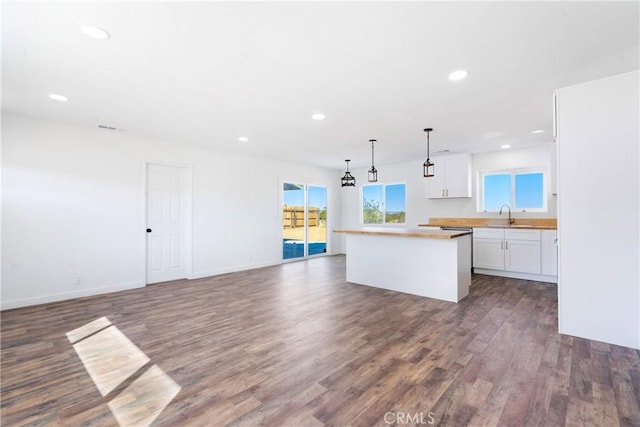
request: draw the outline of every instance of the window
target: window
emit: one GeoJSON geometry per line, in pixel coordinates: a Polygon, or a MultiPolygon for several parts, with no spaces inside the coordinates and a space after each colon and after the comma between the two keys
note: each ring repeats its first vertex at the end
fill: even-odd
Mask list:
{"type": "Polygon", "coordinates": [[[377,184],[373,185],[362,185],[362,194],[361,219],[363,224],[404,224],[406,221],[406,195],[405,184],[377,184]]]}
{"type": "Polygon", "coordinates": [[[531,212],[547,212],[547,200],[544,168],[529,168],[527,169],[520,169],[493,171],[479,171],[478,188],[478,211],[491,212],[500,210],[501,205],[508,204],[514,211],[531,212]]]}

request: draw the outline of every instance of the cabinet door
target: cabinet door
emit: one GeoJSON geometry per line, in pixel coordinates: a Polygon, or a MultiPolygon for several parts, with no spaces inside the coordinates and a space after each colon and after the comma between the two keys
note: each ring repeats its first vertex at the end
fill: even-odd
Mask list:
{"type": "Polygon", "coordinates": [[[500,270],[504,270],[505,265],[504,248],[504,241],[495,239],[477,238],[473,237],[473,267],[500,270]]]}
{"type": "Polygon", "coordinates": [[[522,240],[505,240],[505,257],[504,262],[505,266],[505,270],[510,271],[537,274],[541,274],[540,241],[522,240]]]}
{"type": "Polygon", "coordinates": [[[461,154],[459,155],[455,155],[447,156],[446,184],[445,195],[450,198],[459,197],[472,197],[471,172],[471,156],[468,154],[461,154]]]}
{"type": "Polygon", "coordinates": [[[432,159],[434,166],[434,176],[429,178],[425,178],[426,192],[427,198],[436,199],[445,198],[446,178],[447,163],[445,156],[432,159]]]}
{"type": "Polygon", "coordinates": [[[557,232],[554,230],[542,230],[541,237],[541,273],[545,275],[557,276],[558,255],[557,244],[557,232]]]}

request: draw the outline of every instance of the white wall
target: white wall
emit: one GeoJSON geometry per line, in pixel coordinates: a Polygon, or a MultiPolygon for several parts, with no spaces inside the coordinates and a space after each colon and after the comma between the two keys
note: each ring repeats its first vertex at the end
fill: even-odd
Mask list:
{"type": "MultiPolygon", "coordinates": [[[[545,166],[549,172],[549,181],[550,191],[554,187],[555,173],[555,144],[551,143],[546,145],[519,149],[473,154],[472,159],[473,198],[439,199],[427,199],[422,168],[423,159],[416,159],[415,162],[377,166],[379,183],[389,183],[402,182],[406,183],[407,205],[407,224],[402,227],[416,228],[418,224],[427,223],[430,217],[497,217],[496,213],[476,212],[476,197],[477,173],[481,170],[545,166]]],[[[357,188],[345,188],[341,189],[343,210],[341,222],[344,228],[359,227],[360,186],[367,183],[367,168],[351,170],[358,184],[357,188]]],[[[548,213],[522,213],[514,212],[513,216],[517,218],[556,217],[556,197],[548,190],[548,213]]],[[[335,239],[335,243],[340,245],[340,250],[344,250],[343,239],[335,239]]]]}
{"type": "MultiPolygon", "coordinates": [[[[281,263],[281,204],[280,183],[283,179],[328,186],[328,227],[335,228],[340,223],[341,197],[338,172],[315,167],[229,154],[204,148],[186,146],[90,128],[73,126],[12,115],[2,115],[2,309],[144,286],[146,271],[145,194],[146,162],[151,161],[176,163],[191,166],[193,175],[193,278],[281,263]],[[77,285],[77,277],[82,276],[82,285],[77,285]]],[[[333,252],[330,241],[328,251],[333,252]]]]}
{"type": "Polygon", "coordinates": [[[557,91],[558,119],[558,173],[559,303],[559,328],[562,333],[640,349],[640,134],[639,87],[640,75],[638,71],[562,89],[557,91]]]}

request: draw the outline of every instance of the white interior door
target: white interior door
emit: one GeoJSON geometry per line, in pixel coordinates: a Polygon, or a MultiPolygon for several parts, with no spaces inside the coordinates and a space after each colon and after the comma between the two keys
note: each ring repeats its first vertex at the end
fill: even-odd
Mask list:
{"type": "Polygon", "coordinates": [[[187,232],[187,214],[186,168],[173,166],[154,164],[147,164],[147,284],[179,279],[187,277],[187,272],[185,267],[187,232]]]}

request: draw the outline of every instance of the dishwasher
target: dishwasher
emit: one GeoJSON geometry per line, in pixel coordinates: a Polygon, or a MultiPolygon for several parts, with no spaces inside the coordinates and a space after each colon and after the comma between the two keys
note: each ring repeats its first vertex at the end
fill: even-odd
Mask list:
{"type": "Polygon", "coordinates": [[[471,255],[470,253],[471,259],[471,273],[473,273],[473,229],[470,227],[450,227],[442,226],[441,229],[442,230],[463,231],[467,231],[472,233],[471,240],[472,238],[471,247],[471,255]]]}

